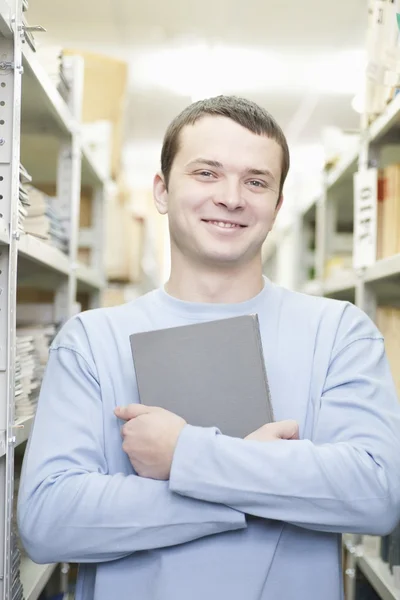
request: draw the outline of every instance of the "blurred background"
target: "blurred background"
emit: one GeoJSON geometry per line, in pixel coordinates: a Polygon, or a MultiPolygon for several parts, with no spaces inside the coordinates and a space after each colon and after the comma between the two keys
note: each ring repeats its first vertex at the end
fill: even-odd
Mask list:
{"type": "MultiPolygon", "coordinates": [[[[93,148],[107,160],[108,173],[124,197],[124,204],[142,221],[134,223],[123,248],[117,217],[109,233],[112,240],[107,254],[108,278],[112,291],[106,293],[105,303],[128,299],[148,286],[156,286],[167,277],[169,267],[167,222],[155,213],[152,204],[152,179],[159,166],[161,143],[167,125],[186,105],[198,99],[220,94],[242,95],[256,101],[272,113],[287,134],[292,154],[292,166],[286,189],[286,199],[277,230],[291,222],[291,215],[321,189],[321,175],[326,159],[332,161],[341,153],[357,147],[364,86],[368,8],[365,0],[341,1],[322,4],[313,0],[285,4],[274,0],[267,2],[210,1],[181,4],[174,0],[163,3],[154,0],[139,2],[102,0],[70,1],[67,12],[59,1],[31,0],[28,14],[30,24],[41,24],[47,32],[35,35],[39,59],[54,75],[57,71],[56,58],[67,50],[81,54],[86,61],[83,107],[84,132],[93,148]],[[106,155],[110,137],[113,145],[111,155],[106,155]],[[131,269],[127,265],[128,254],[133,254],[131,269]]],[[[291,283],[291,272],[280,272],[283,283],[291,283]]]]}
{"type": "MultiPolygon", "coordinates": [[[[292,160],[282,211],[263,248],[263,272],[276,283],[302,293],[320,295],[354,303],[372,318],[385,336],[385,346],[399,395],[400,387],[400,0],[277,1],[267,0],[140,1],[122,0],[0,0],[0,340],[0,436],[0,521],[1,525],[0,563],[10,570],[10,580],[0,577],[0,600],[73,599],[77,565],[36,565],[26,555],[19,541],[15,513],[21,464],[32,424],[50,343],[61,326],[76,312],[128,302],[166,282],[170,265],[167,219],[155,211],[152,194],[153,176],[159,168],[162,140],[169,122],[192,101],[220,94],[235,94],[256,101],[276,118],[288,138],[292,160]]],[[[400,600],[400,533],[398,529],[386,537],[343,535],[343,566],[346,600],[400,600]]]]}

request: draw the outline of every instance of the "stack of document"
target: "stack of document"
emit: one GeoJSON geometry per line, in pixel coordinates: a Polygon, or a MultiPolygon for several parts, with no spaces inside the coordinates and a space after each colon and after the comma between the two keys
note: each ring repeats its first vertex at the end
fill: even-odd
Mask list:
{"type": "Polygon", "coordinates": [[[16,359],[15,386],[15,416],[16,420],[35,415],[40,388],[45,368],[48,358],[49,346],[55,334],[55,327],[51,325],[32,325],[30,326],[17,328],[16,359]]]}
{"type": "Polygon", "coordinates": [[[28,198],[28,203],[27,214],[24,225],[25,232],[45,240],[49,240],[50,228],[50,222],[48,217],[46,214],[48,204],[47,199],[45,194],[35,188],[31,185],[27,186],[28,198]]]}
{"type": "Polygon", "coordinates": [[[24,593],[22,583],[20,577],[21,551],[20,553],[17,535],[16,534],[15,526],[13,526],[11,534],[11,594],[10,596],[11,600],[24,600],[24,593]]]}
{"type": "Polygon", "coordinates": [[[22,164],[20,162],[19,173],[19,192],[18,215],[18,231],[23,232],[24,230],[24,221],[28,213],[29,202],[29,198],[28,191],[26,185],[32,181],[32,178],[22,164]]]}
{"type": "Polygon", "coordinates": [[[62,48],[61,46],[44,45],[37,48],[37,55],[40,63],[47,73],[52,82],[64,100],[68,102],[70,95],[71,87],[64,63],[62,48]]]}
{"type": "Polygon", "coordinates": [[[63,58],[62,53],[59,56],[59,67],[58,76],[57,89],[60,94],[67,103],[70,97],[71,89],[70,81],[68,77],[63,58]]]}
{"type": "Polygon", "coordinates": [[[50,240],[52,245],[56,247],[63,252],[67,254],[69,249],[68,238],[67,230],[65,226],[65,221],[60,216],[54,206],[58,200],[55,198],[50,198],[48,204],[46,212],[46,216],[48,217],[50,226],[49,235],[50,240]]]}
{"type": "Polygon", "coordinates": [[[16,457],[14,477],[13,514],[12,512],[11,531],[11,550],[10,554],[11,558],[11,586],[12,590],[10,596],[11,600],[23,600],[24,596],[22,583],[20,578],[21,558],[27,555],[21,541],[18,530],[17,515],[17,509],[21,467],[19,463],[18,457],[16,457]]]}
{"type": "Polygon", "coordinates": [[[36,410],[40,381],[39,379],[40,375],[38,372],[39,361],[37,353],[35,349],[33,338],[31,335],[22,335],[21,333],[17,336],[16,353],[15,376],[15,416],[16,420],[21,418],[33,416],[36,410]]]}
{"type": "Polygon", "coordinates": [[[28,195],[28,201],[27,214],[24,223],[24,228],[25,232],[41,239],[48,241],[64,253],[68,253],[68,235],[64,220],[61,217],[55,207],[58,200],[45,194],[31,185],[26,188],[28,195]]]}

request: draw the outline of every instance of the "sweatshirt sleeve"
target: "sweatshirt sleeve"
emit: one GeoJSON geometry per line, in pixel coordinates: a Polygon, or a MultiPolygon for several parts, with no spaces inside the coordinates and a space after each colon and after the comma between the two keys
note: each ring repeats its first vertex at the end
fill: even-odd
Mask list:
{"type": "Polygon", "coordinates": [[[215,429],[203,429],[187,425],[180,436],[172,465],[170,489],[182,495],[212,502],[219,502],[258,517],[280,520],[317,531],[363,533],[382,535],[391,531],[400,519],[400,410],[382,339],[375,331],[357,338],[346,335],[332,356],[321,399],[318,420],[312,440],[262,442],[242,440],[225,436],[215,429]]]}
{"type": "Polygon", "coordinates": [[[168,489],[168,482],[143,479],[133,474],[109,474],[103,449],[103,419],[101,393],[97,379],[86,357],[75,349],[59,346],[51,351],[43,382],[34,426],[25,456],[18,501],[18,526],[23,543],[28,553],[35,562],[101,562],[120,558],[137,551],[176,545],[209,535],[246,527],[246,522],[243,514],[229,507],[180,496],[168,489]]]}

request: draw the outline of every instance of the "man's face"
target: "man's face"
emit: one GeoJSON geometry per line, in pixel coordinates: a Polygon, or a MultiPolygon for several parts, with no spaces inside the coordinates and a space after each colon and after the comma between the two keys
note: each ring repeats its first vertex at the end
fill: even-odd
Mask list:
{"type": "Polygon", "coordinates": [[[273,224],[280,206],[277,207],[282,161],[282,149],[274,140],[254,134],[228,118],[205,116],[194,125],[185,127],[181,133],[179,149],[172,166],[167,193],[160,180],[155,188],[156,201],[160,212],[168,212],[171,240],[174,250],[180,252],[185,258],[211,266],[233,266],[250,262],[260,256],[262,245],[273,224]]]}

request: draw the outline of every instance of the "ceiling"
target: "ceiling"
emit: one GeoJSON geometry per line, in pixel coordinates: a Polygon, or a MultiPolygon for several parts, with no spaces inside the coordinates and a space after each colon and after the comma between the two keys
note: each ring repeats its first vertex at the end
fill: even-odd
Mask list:
{"type": "Polygon", "coordinates": [[[362,74],[368,0],[335,0],[327,3],[315,0],[262,0],[185,0],[69,0],[67,11],[62,0],[29,0],[28,20],[30,25],[43,25],[47,30],[47,34],[37,34],[43,44],[88,48],[126,59],[130,66],[130,87],[126,114],[125,137],[128,160],[132,162],[137,179],[146,178],[157,160],[161,140],[167,125],[174,116],[195,98],[222,93],[231,93],[251,98],[269,110],[283,127],[292,145],[314,144],[320,141],[322,128],[331,124],[348,130],[358,127],[359,117],[350,106],[362,74]]]}

